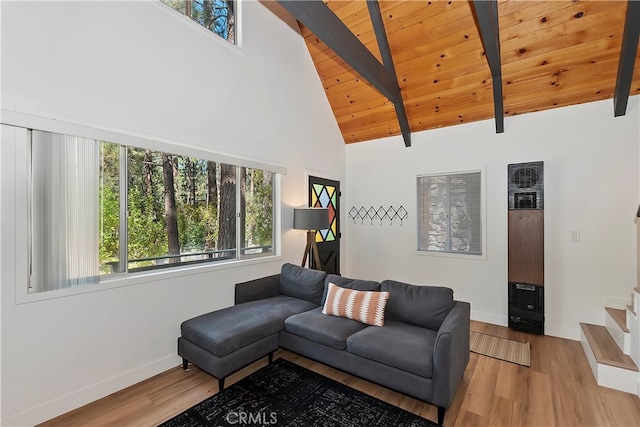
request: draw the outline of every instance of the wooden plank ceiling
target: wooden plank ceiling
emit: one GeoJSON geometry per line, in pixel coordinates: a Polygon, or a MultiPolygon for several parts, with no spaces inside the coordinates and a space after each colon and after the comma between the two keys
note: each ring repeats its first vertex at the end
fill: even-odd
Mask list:
{"type": "MultiPolygon", "coordinates": [[[[559,107],[613,98],[624,28],[627,3],[623,1],[541,1],[499,0],[498,5],[504,111],[506,117],[559,107]]],[[[411,132],[494,118],[492,79],[470,2],[457,0],[401,0],[383,1],[379,3],[411,132]]],[[[332,109],[346,144],[401,134],[393,104],[382,95],[304,26],[300,25],[309,51],[325,90],[332,109]]],[[[325,0],[326,4],[374,55],[382,62],[366,1],[325,0]]],[[[637,53],[630,95],[640,94],[640,54],[637,53]]]]}

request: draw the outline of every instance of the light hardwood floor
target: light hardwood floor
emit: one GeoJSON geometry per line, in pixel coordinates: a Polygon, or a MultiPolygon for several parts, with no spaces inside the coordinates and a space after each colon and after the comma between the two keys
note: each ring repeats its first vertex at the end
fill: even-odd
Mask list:
{"type": "MultiPolygon", "coordinates": [[[[637,396],[597,386],[579,342],[544,336],[530,335],[498,326],[472,321],[471,330],[531,343],[531,368],[523,367],[472,353],[464,378],[451,407],[447,412],[444,424],[450,426],[640,426],[640,400],[637,396]]],[[[217,392],[217,380],[196,368],[184,373],[180,366],[145,381],[44,423],[45,426],[155,426],[217,392]]],[[[400,407],[432,420],[437,420],[436,407],[280,349],[275,356],[287,359],[400,407]]],[[[229,385],[265,365],[266,357],[227,378],[229,385]]]]}

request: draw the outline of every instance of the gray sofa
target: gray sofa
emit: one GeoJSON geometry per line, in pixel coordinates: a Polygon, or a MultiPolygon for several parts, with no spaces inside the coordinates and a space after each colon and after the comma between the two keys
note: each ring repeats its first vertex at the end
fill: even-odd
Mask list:
{"type": "Polygon", "coordinates": [[[182,322],[177,352],[183,359],[183,368],[187,369],[189,361],[219,379],[220,390],[224,389],[224,377],[266,355],[271,363],[274,350],[283,348],[438,406],[438,423],[442,424],[446,409],[450,406],[469,360],[470,304],[453,300],[453,290],[443,287],[419,286],[388,280],[381,282],[351,279],[285,263],[279,274],[237,284],[235,290],[235,305],[182,322]],[[330,282],[345,288],[368,291],[387,291],[390,295],[386,306],[384,327],[370,326],[351,319],[326,315],[321,312],[330,282]]]}

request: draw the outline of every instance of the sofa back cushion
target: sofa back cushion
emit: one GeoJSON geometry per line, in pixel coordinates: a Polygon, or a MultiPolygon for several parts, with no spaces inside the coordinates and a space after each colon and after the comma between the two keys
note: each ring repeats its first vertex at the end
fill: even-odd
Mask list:
{"type": "Polygon", "coordinates": [[[328,274],[324,281],[324,290],[322,298],[322,305],[324,305],[327,297],[329,282],[344,288],[362,291],[380,291],[381,287],[381,282],[357,279],[353,279],[333,274],[328,274]]]}
{"type": "Polygon", "coordinates": [[[326,276],[326,272],[309,269],[288,263],[285,263],[282,267],[279,282],[279,290],[281,294],[302,299],[321,306],[324,287],[324,280],[326,276]]]}
{"type": "Polygon", "coordinates": [[[408,284],[391,280],[384,280],[381,285],[381,290],[386,291],[390,293],[386,308],[386,318],[389,320],[394,320],[430,329],[436,331],[438,331],[445,318],[454,305],[453,294],[453,290],[447,287],[427,286],[420,286],[408,284]]]}

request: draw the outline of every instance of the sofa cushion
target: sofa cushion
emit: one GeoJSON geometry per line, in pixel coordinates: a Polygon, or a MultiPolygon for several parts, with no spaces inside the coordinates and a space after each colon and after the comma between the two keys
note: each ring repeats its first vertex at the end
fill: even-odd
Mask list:
{"type": "Polygon", "coordinates": [[[384,325],[384,319],[385,307],[389,296],[389,292],[360,291],[344,288],[329,282],[327,297],[322,312],[323,314],[328,315],[342,317],[359,321],[366,324],[380,327],[384,325]]]}
{"type": "Polygon", "coordinates": [[[291,315],[310,310],[318,305],[297,298],[279,295],[275,297],[244,303],[199,316],[186,321],[181,324],[181,336],[186,339],[218,356],[223,356],[265,337],[278,332],[284,328],[284,320],[291,315]]]}
{"type": "Polygon", "coordinates": [[[324,287],[324,281],[326,274],[324,271],[312,270],[288,263],[285,263],[282,267],[279,282],[279,289],[281,294],[302,299],[313,303],[317,306],[321,304],[324,287]]]}
{"type": "Polygon", "coordinates": [[[341,287],[345,288],[358,290],[363,291],[380,291],[381,284],[380,282],[365,280],[357,279],[353,279],[333,274],[328,274],[324,282],[324,289],[321,306],[325,303],[328,290],[329,283],[333,283],[341,287]]]}
{"type": "Polygon", "coordinates": [[[384,280],[381,286],[381,291],[388,291],[390,295],[386,311],[386,319],[393,320],[431,329],[437,331],[454,304],[453,295],[453,290],[445,287],[429,286],[418,286],[390,280],[384,280]]]}
{"type": "Polygon", "coordinates": [[[433,374],[433,354],[437,332],[428,329],[393,321],[388,321],[383,328],[368,327],[350,336],[347,340],[347,351],[355,355],[401,369],[430,379],[433,374]]]}
{"type": "Polygon", "coordinates": [[[351,319],[328,316],[321,313],[322,307],[302,313],[293,315],[286,319],[284,323],[285,330],[290,333],[339,350],[344,350],[346,347],[346,339],[353,334],[369,326],[351,319]]]}

